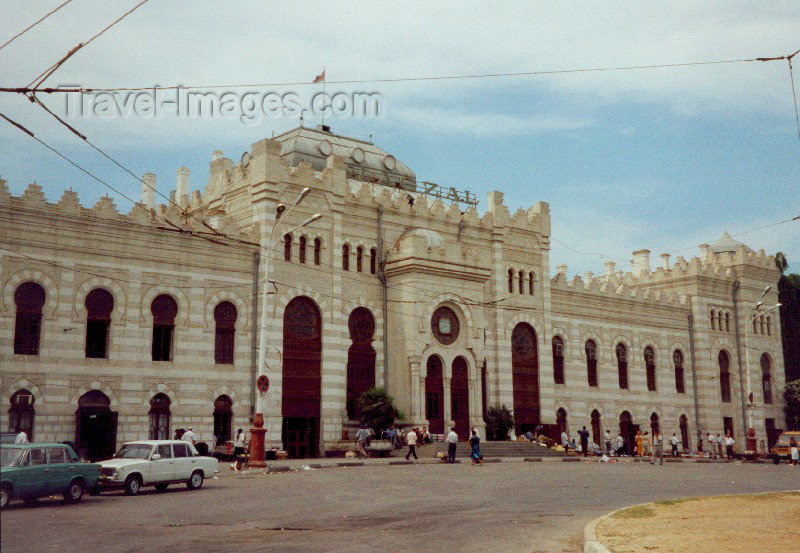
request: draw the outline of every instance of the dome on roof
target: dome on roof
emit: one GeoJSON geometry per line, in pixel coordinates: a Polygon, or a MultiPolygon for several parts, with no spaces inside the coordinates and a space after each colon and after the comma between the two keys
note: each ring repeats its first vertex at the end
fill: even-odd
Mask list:
{"type": "Polygon", "coordinates": [[[444,242],[442,235],[435,231],[423,228],[415,228],[406,231],[399,237],[398,242],[399,244],[408,237],[414,236],[423,238],[427,241],[428,247],[435,248],[443,246],[444,242]]]}
{"type": "Polygon", "coordinates": [[[735,252],[739,246],[747,246],[731,237],[727,231],[724,231],[722,237],[710,245],[709,249],[712,253],[735,252]]]}

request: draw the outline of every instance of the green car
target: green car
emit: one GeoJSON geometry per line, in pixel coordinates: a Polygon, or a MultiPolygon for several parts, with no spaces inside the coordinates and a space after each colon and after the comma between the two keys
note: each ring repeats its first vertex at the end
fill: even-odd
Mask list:
{"type": "Polygon", "coordinates": [[[80,501],[85,490],[95,486],[100,475],[100,464],[79,463],[78,457],[69,445],[54,443],[31,443],[27,444],[0,444],[0,508],[5,508],[12,499],[18,498],[30,503],[40,497],[61,494],[66,502],[73,503],[80,501]]]}

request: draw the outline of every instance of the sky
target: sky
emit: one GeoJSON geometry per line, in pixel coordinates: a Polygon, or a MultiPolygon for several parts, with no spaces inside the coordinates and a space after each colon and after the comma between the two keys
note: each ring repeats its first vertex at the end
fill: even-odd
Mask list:
{"type": "MultiPolygon", "coordinates": [[[[326,117],[334,132],[371,139],[413,169],[420,179],[475,192],[485,212],[488,191],[501,190],[511,211],[548,201],[552,219],[551,271],[564,262],[571,273],[601,272],[607,258],[628,269],[632,251],[648,248],[654,261],[664,251],[689,258],[697,254],[697,244],[714,242],[725,230],[754,249],[786,253],[792,272],[800,272],[800,221],[772,225],[800,215],[800,146],[788,64],[785,60],[615,71],[566,73],[475,79],[326,84],[327,94],[374,94],[380,98],[380,115],[326,117]]],[[[157,85],[224,85],[216,93],[295,95],[300,106],[307,106],[321,84],[233,88],[229,84],[308,83],[325,68],[328,81],[389,79],[705,62],[789,55],[800,48],[800,2],[577,2],[566,5],[549,2],[424,2],[335,4],[307,2],[151,0],[66,61],[47,81],[45,86],[150,87],[157,85]]],[[[212,151],[221,150],[235,162],[255,142],[299,123],[299,112],[248,118],[236,115],[179,117],[168,106],[156,117],[145,108],[103,112],[101,96],[86,97],[93,109],[67,111],[67,94],[40,95],[45,104],[136,174],[157,173],[159,191],[169,195],[179,166],[191,168],[191,189],[205,188],[212,151]]],[[[0,51],[0,86],[25,86],[80,42],[84,42],[139,2],[135,0],[74,0],[0,51]]],[[[71,187],[88,207],[108,193],[122,212],[129,212],[132,203],[78,170],[4,121],[0,121],[0,174],[14,194],[21,194],[31,181],[40,184],[51,202],[71,187]]],[[[139,200],[141,185],[19,94],[0,94],[0,111],[132,199],[139,200]]],[[[21,2],[0,0],[0,44],[58,6],[63,0],[21,2]]],[[[800,94],[800,54],[795,58],[794,80],[800,94]]],[[[319,115],[307,114],[306,126],[319,123],[319,115]]]]}

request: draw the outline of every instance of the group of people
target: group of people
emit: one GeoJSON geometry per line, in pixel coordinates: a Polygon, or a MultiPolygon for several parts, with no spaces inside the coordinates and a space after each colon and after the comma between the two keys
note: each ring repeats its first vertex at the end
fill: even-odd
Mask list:
{"type": "MultiPolygon", "coordinates": [[[[471,435],[468,441],[470,446],[470,457],[474,465],[483,463],[483,458],[480,451],[480,438],[475,427],[471,431],[471,435]]],[[[405,437],[408,446],[408,450],[405,459],[409,461],[412,455],[416,461],[418,459],[416,448],[421,439],[417,432],[417,428],[411,428],[405,437]]],[[[447,462],[452,463],[456,463],[456,458],[457,446],[459,439],[454,427],[451,427],[449,432],[446,437],[448,448],[447,462]]],[[[431,443],[430,436],[427,431],[423,426],[423,436],[427,436],[427,442],[421,443],[431,443]]]]}
{"type": "MultiPolygon", "coordinates": [[[[734,458],[733,446],[735,442],[729,431],[726,431],[724,437],[721,433],[717,436],[711,433],[707,433],[706,442],[711,459],[726,458],[729,460],[734,458]],[[723,456],[723,451],[725,452],[723,456]]],[[[698,448],[702,450],[702,441],[698,440],[698,448]]]]}

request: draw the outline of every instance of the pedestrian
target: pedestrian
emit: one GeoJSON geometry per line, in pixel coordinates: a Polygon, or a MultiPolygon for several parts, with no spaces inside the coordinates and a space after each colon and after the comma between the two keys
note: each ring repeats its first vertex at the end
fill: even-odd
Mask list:
{"type": "Polygon", "coordinates": [[[673,433],[673,434],[670,440],[671,448],[671,454],[673,458],[679,457],[678,456],[678,444],[679,442],[677,436],[676,438],[676,433],[673,433]]]}
{"type": "Polygon", "coordinates": [[[184,433],[185,433],[185,429],[181,428],[177,429],[176,428],[175,434],[173,439],[176,440],[181,440],[184,433]]]}
{"type": "Polygon", "coordinates": [[[723,457],[723,449],[724,437],[722,433],[720,433],[717,437],[716,444],[717,450],[717,454],[718,458],[722,459],[723,457]]]}
{"type": "Polygon", "coordinates": [[[246,435],[241,428],[237,430],[237,434],[234,440],[234,462],[231,466],[235,471],[239,471],[241,466],[241,461],[243,456],[245,452],[246,444],[246,435]]]}
{"type": "Polygon", "coordinates": [[[413,455],[415,460],[419,459],[418,458],[416,453],[417,435],[413,428],[406,434],[406,439],[409,450],[405,458],[409,460],[410,456],[413,455]]]}
{"type": "Polygon", "coordinates": [[[616,450],[615,452],[617,456],[622,456],[625,452],[625,442],[620,432],[617,437],[616,440],[616,450]]]}
{"type": "Polygon", "coordinates": [[[561,438],[562,446],[564,449],[565,455],[567,455],[569,450],[569,438],[567,434],[566,429],[562,429],[562,430],[560,438],[561,438]]]}
{"type": "Polygon", "coordinates": [[[367,423],[363,423],[356,434],[356,453],[359,458],[367,458],[368,456],[366,449],[367,447],[370,434],[367,423]]]}
{"type": "Polygon", "coordinates": [[[611,446],[612,438],[609,430],[607,429],[605,433],[605,451],[607,455],[611,455],[611,446]]]}
{"type": "Polygon", "coordinates": [[[448,457],[447,459],[449,463],[455,463],[457,443],[458,441],[458,436],[455,431],[455,427],[451,427],[450,431],[447,436],[448,448],[448,457]]]}
{"type": "Polygon", "coordinates": [[[588,443],[589,433],[584,425],[582,429],[583,430],[579,431],[580,441],[582,452],[585,458],[588,454],[588,443]]]}
{"type": "Polygon", "coordinates": [[[732,436],[726,431],[726,435],[724,439],[724,443],[726,452],[726,456],[728,460],[732,460],[734,457],[733,446],[735,442],[732,436]]]}
{"type": "Polygon", "coordinates": [[[697,452],[700,454],[704,453],[703,452],[703,444],[702,431],[698,429],[697,432],[697,452]]]}
{"type": "Polygon", "coordinates": [[[709,452],[709,458],[713,460],[717,459],[716,450],[716,438],[710,431],[707,435],[707,441],[709,452]]]}
{"type": "Polygon", "coordinates": [[[791,465],[796,466],[800,465],[800,451],[798,447],[798,442],[793,435],[790,439],[790,461],[791,465]]]}
{"type": "Polygon", "coordinates": [[[191,427],[190,426],[183,434],[181,438],[182,440],[190,443],[194,445],[195,443],[195,435],[193,432],[191,427]]]}
{"type": "Polygon", "coordinates": [[[651,456],[652,452],[652,448],[651,439],[648,431],[645,431],[643,435],[643,453],[645,457],[651,456]]]}
{"type": "Polygon", "coordinates": [[[643,436],[641,430],[637,430],[637,433],[635,438],[636,442],[636,452],[637,456],[642,457],[644,452],[643,441],[643,436]]]}
{"type": "Polygon", "coordinates": [[[657,431],[653,431],[653,451],[651,459],[651,465],[655,465],[655,459],[659,457],[660,463],[658,464],[662,465],[664,464],[663,445],[663,440],[662,436],[657,431]]]}
{"type": "Polygon", "coordinates": [[[15,444],[25,444],[29,443],[29,440],[27,434],[25,430],[21,430],[17,435],[15,438],[15,444]]]}
{"type": "Polygon", "coordinates": [[[476,430],[472,430],[472,435],[469,440],[471,448],[471,457],[473,465],[478,464],[482,464],[483,462],[482,456],[480,452],[480,439],[478,435],[476,430]]]}

